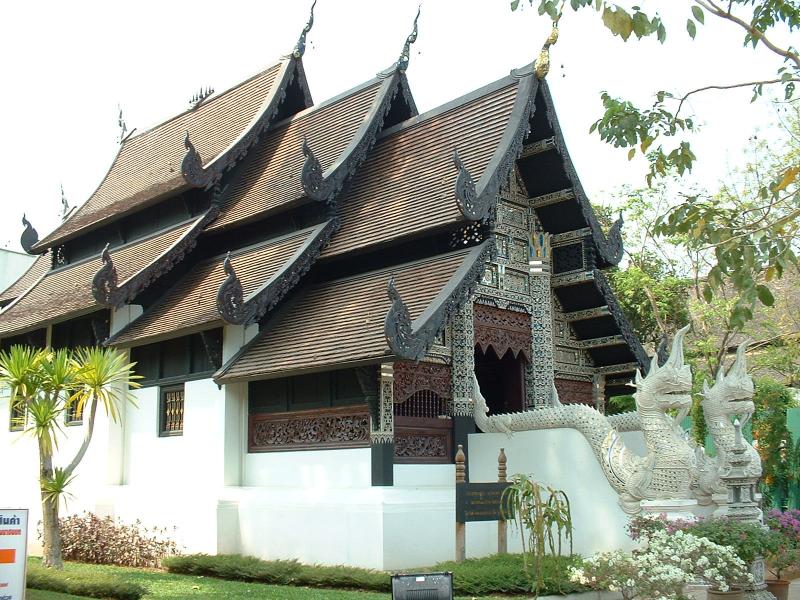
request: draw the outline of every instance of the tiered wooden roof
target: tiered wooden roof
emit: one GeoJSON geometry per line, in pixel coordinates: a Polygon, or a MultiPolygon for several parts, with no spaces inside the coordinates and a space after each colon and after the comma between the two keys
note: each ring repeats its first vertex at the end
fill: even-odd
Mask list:
{"type": "MultiPolygon", "coordinates": [[[[282,96],[295,77],[304,82],[301,63],[290,56],[244,82],[144,132],[135,133],[121,142],[119,151],[106,176],[87,201],[54,231],[34,246],[34,251],[42,251],[166,197],[187,189],[194,184],[185,177],[186,141],[190,142],[199,156],[203,171],[217,171],[231,166],[249,149],[277,115],[282,96]]],[[[306,106],[311,104],[310,94],[305,93],[306,106]]],[[[305,83],[300,83],[303,90],[307,90],[305,83]]]]}
{"type": "Polygon", "coordinates": [[[607,237],[599,226],[569,159],[546,84],[538,80],[531,66],[423,115],[418,115],[405,76],[412,33],[397,64],[372,80],[312,108],[300,59],[296,53],[240,85],[159,126],[125,141],[108,175],[86,203],[33,249],[42,252],[74,239],[89,237],[109,223],[162,205],[188,189],[206,190],[208,207],[192,221],[46,274],[37,284],[29,273],[2,297],[20,296],[0,313],[0,337],[108,306],[143,304],[144,313],[107,342],[130,347],[234,323],[259,323],[260,333],[218,372],[218,381],[256,379],[379,361],[388,357],[421,359],[454,310],[469,298],[495,248],[490,232],[500,188],[517,168],[541,223],[549,232],[590,245],[593,262],[577,283],[555,272],[555,289],[598,365],[643,362],[645,357],[598,269],[618,262],[622,250],[618,225],[607,237]],[[581,293],[580,308],[570,308],[570,285],[591,284],[593,294],[581,293]],[[593,345],[600,330],[606,343],[593,345]]]}
{"type": "Polygon", "coordinates": [[[391,304],[385,292],[390,278],[394,278],[397,288],[403,295],[413,316],[419,317],[462,263],[469,251],[461,250],[388,269],[379,270],[311,286],[280,314],[275,317],[263,331],[217,374],[218,381],[228,382],[237,380],[266,378],[280,376],[289,371],[293,373],[323,370],[331,365],[353,366],[379,361],[392,354],[385,341],[384,321],[391,304]]]}
{"type": "MultiPolygon", "coordinates": [[[[50,323],[85,314],[101,308],[92,294],[92,278],[102,265],[102,261],[100,257],[50,271],[33,286],[20,295],[0,312],[0,337],[6,337],[45,326],[50,323]]],[[[119,278],[123,281],[138,274],[181,237],[190,225],[184,224],[158,234],[118,248],[117,254],[119,278]]]]}

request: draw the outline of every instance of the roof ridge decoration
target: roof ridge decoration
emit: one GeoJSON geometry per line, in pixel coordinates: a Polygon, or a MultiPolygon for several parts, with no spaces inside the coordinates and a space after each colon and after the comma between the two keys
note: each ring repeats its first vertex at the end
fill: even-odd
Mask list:
{"type": "Polygon", "coordinates": [[[31,250],[38,241],[39,237],[37,232],[26,218],[26,214],[23,214],[22,223],[25,227],[20,238],[20,243],[25,252],[29,254],[32,254],[31,250]]]}
{"type": "Polygon", "coordinates": [[[314,0],[311,6],[309,18],[299,37],[297,42],[292,52],[292,56],[296,59],[302,58],[304,54],[306,46],[306,37],[313,27],[314,19],[314,10],[317,0],[314,0]]]}
{"type": "Polygon", "coordinates": [[[593,240],[600,256],[607,265],[617,265],[623,256],[624,247],[621,230],[624,222],[622,213],[605,235],[590,202],[587,197],[570,156],[560,126],[555,110],[553,100],[546,81],[541,81],[540,90],[545,107],[547,121],[552,130],[556,150],[561,156],[565,173],[573,189],[581,211],[591,230],[593,240]]]}
{"type": "Polygon", "coordinates": [[[117,308],[129,303],[142,291],[181,261],[196,245],[198,237],[205,227],[219,215],[220,209],[219,198],[222,192],[217,184],[214,191],[210,207],[192,223],[188,230],[150,264],[120,284],[118,280],[118,275],[107,243],[101,254],[102,265],[95,274],[92,280],[92,295],[99,304],[111,308],[117,308]]]}
{"type": "MultiPolygon", "coordinates": [[[[258,141],[261,135],[271,124],[286,96],[288,88],[295,78],[302,73],[302,62],[292,54],[282,59],[281,72],[275,79],[281,83],[273,86],[262,107],[241,135],[204,167],[202,158],[190,139],[190,133],[187,129],[184,139],[185,154],[181,164],[181,172],[186,182],[192,187],[209,189],[220,180],[224,172],[232,169],[258,141]]],[[[301,82],[307,105],[311,104],[310,95],[303,77],[301,82]]]]}
{"type": "Polygon", "coordinates": [[[421,3],[413,22],[413,27],[411,32],[407,37],[397,61],[391,67],[377,74],[379,78],[383,78],[390,77],[397,72],[404,73],[407,69],[410,62],[410,47],[418,39],[418,21],[421,11],[421,3]]]}
{"type": "Polygon", "coordinates": [[[415,111],[415,105],[403,73],[395,70],[382,80],[381,88],[373,100],[372,106],[350,142],[333,164],[324,171],[305,137],[302,148],[305,158],[301,173],[301,184],[305,193],[310,199],[331,204],[348,179],[364,161],[373,146],[396,97],[401,93],[407,105],[415,111]]]}
{"type": "Polygon", "coordinates": [[[457,149],[454,147],[453,158],[458,174],[454,189],[456,203],[460,211],[467,220],[484,222],[491,220],[501,188],[505,185],[516,161],[522,153],[524,140],[530,131],[530,120],[535,108],[535,101],[539,80],[534,75],[533,64],[522,69],[512,71],[511,76],[518,80],[518,92],[505,131],[490,161],[477,184],[463,163],[457,149]]]}
{"type": "Polygon", "coordinates": [[[418,317],[412,323],[408,308],[395,286],[393,276],[389,279],[387,291],[392,303],[384,322],[384,331],[388,345],[394,354],[400,358],[419,361],[423,359],[437,335],[460,307],[469,300],[472,293],[484,273],[487,262],[493,259],[496,250],[495,237],[491,236],[482,243],[472,248],[445,286],[418,317]]]}
{"type": "Polygon", "coordinates": [[[338,219],[332,218],[318,225],[308,238],[270,279],[245,299],[242,285],[234,269],[229,251],[224,261],[224,270],[227,276],[218,289],[216,302],[218,311],[223,320],[232,324],[250,324],[259,320],[269,311],[277,305],[310,269],[333,234],[338,228],[338,219]]]}
{"type": "Polygon", "coordinates": [[[604,273],[598,269],[593,269],[592,273],[595,285],[605,300],[609,310],[609,314],[617,325],[628,346],[642,369],[648,368],[650,363],[650,359],[634,332],[627,317],[621,307],[604,273]]]}
{"type": "Polygon", "coordinates": [[[61,213],[61,218],[62,222],[66,219],[69,214],[70,210],[71,210],[69,204],[65,195],[63,184],[61,184],[60,187],[62,208],[61,213]]]}

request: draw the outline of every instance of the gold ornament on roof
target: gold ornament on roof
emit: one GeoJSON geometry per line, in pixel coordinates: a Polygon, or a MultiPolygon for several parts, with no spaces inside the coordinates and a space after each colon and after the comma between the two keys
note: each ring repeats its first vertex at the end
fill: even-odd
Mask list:
{"type": "Polygon", "coordinates": [[[551,31],[542,48],[536,62],[534,71],[537,78],[540,79],[544,79],[549,72],[550,64],[549,48],[557,42],[559,33],[556,20],[551,31]]]}

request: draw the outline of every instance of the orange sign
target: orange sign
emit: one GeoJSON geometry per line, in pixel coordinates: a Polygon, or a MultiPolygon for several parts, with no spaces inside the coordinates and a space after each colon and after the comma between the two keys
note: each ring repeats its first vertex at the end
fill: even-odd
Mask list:
{"type": "Polygon", "coordinates": [[[0,564],[14,564],[16,557],[16,549],[0,549],[0,564]]]}

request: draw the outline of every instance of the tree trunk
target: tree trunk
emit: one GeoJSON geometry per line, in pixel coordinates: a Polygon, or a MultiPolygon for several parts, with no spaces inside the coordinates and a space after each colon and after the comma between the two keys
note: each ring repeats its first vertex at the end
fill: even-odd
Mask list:
{"type": "MultiPolygon", "coordinates": [[[[43,566],[61,570],[63,567],[60,530],[58,524],[59,499],[48,497],[43,488],[41,491],[43,523],[43,566]]],[[[40,483],[52,478],[54,473],[52,463],[52,456],[46,453],[40,446],[40,483]]]]}

